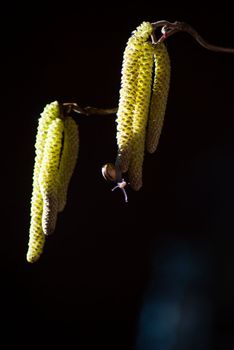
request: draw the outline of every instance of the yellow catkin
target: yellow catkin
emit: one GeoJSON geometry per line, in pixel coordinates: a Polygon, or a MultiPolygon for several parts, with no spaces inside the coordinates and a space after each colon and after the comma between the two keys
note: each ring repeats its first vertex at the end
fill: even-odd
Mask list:
{"type": "Polygon", "coordinates": [[[79,146],[79,137],[78,126],[76,122],[74,121],[72,117],[66,117],[65,121],[64,130],[64,135],[62,155],[61,158],[58,175],[58,211],[61,212],[64,208],[66,204],[68,188],[72,175],[74,171],[78,156],[79,146]]]}
{"type": "Polygon", "coordinates": [[[136,89],[139,71],[139,60],[142,50],[142,45],[149,37],[152,34],[153,30],[151,23],[147,22],[143,22],[132,34],[128,41],[124,52],[121,75],[121,86],[119,96],[119,102],[116,121],[117,125],[117,138],[118,150],[117,161],[122,172],[127,172],[129,163],[131,157],[132,145],[132,131],[133,113],[135,105],[136,95],[136,89]]]}
{"type": "Polygon", "coordinates": [[[170,80],[170,71],[171,71],[169,55],[164,43],[160,43],[154,46],[154,53],[155,69],[153,86],[149,118],[146,140],[146,148],[149,153],[153,153],[157,148],[163,125],[167,102],[169,90],[170,80]]]}
{"type": "Polygon", "coordinates": [[[43,231],[45,235],[53,233],[56,224],[58,208],[58,170],[60,161],[60,157],[62,145],[62,139],[64,127],[64,122],[61,118],[57,118],[52,121],[49,127],[45,144],[43,158],[39,175],[39,181],[40,189],[42,194],[43,202],[42,225],[43,231]]]}
{"type": "Polygon", "coordinates": [[[35,185],[34,186],[31,203],[31,217],[30,228],[28,248],[27,255],[27,261],[31,263],[35,262],[40,256],[42,254],[45,241],[45,236],[42,229],[42,221],[43,201],[42,196],[40,191],[39,184],[35,185]]]}
{"type": "Polygon", "coordinates": [[[142,168],[144,157],[146,128],[149,110],[150,99],[151,93],[152,75],[153,65],[153,46],[151,42],[147,42],[143,44],[142,50],[142,54],[140,60],[138,80],[136,91],[136,97],[133,118],[133,124],[132,128],[133,132],[132,153],[128,173],[129,177],[130,185],[134,190],[139,190],[142,185],[142,168]]]}
{"type": "Polygon", "coordinates": [[[42,228],[42,220],[43,204],[43,200],[39,185],[38,179],[43,157],[44,151],[45,142],[47,135],[49,126],[53,120],[59,116],[60,112],[59,105],[57,101],[56,101],[49,104],[47,104],[43,111],[39,120],[37,131],[35,147],[35,153],[36,153],[34,166],[33,179],[33,185],[31,201],[31,215],[29,234],[29,238],[27,256],[27,261],[31,263],[35,262],[40,256],[43,251],[45,241],[45,237],[42,228]]]}

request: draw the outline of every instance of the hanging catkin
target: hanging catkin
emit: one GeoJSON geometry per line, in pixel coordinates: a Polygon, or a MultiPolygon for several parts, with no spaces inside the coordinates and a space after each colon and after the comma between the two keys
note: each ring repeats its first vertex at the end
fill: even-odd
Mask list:
{"type": "Polygon", "coordinates": [[[67,198],[68,187],[75,167],[77,161],[79,148],[79,135],[78,126],[76,122],[74,121],[72,117],[66,117],[65,119],[64,132],[63,147],[61,159],[58,174],[58,211],[61,212],[64,208],[66,204],[67,198]]]}
{"type": "Polygon", "coordinates": [[[64,121],[59,118],[54,119],[49,126],[47,138],[45,144],[44,153],[40,171],[39,176],[39,184],[42,195],[43,201],[42,228],[45,235],[49,235],[54,231],[57,219],[58,205],[58,173],[62,143],[62,139],[64,127],[64,121]]]}
{"type": "Polygon", "coordinates": [[[154,75],[154,80],[153,84],[151,101],[149,118],[147,130],[146,143],[146,147],[148,152],[152,153],[156,150],[162,130],[166,108],[168,96],[170,80],[170,60],[167,49],[163,43],[159,43],[154,46],[154,60],[155,64],[154,75]]]}
{"type": "Polygon", "coordinates": [[[42,225],[43,200],[39,184],[39,175],[41,168],[44,153],[44,149],[49,127],[52,121],[59,117],[60,113],[59,103],[57,101],[47,104],[43,111],[39,120],[37,131],[35,147],[35,159],[33,175],[33,184],[31,202],[31,210],[30,217],[31,215],[29,234],[29,238],[27,256],[27,262],[35,262],[40,256],[43,250],[44,245],[45,241],[45,236],[43,232],[42,225]]]}
{"type": "Polygon", "coordinates": [[[128,172],[129,176],[130,186],[135,190],[139,190],[142,185],[142,169],[144,157],[145,147],[145,142],[146,128],[148,117],[149,107],[151,92],[152,77],[153,57],[153,46],[151,42],[147,42],[142,45],[142,53],[139,61],[139,68],[137,84],[136,89],[136,97],[133,115],[133,119],[132,130],[133,134],[132,139],[132,150],[129,168],[128,172]]]}
{"type": "Polygon", "coordinates": [[[118,149],[117,162],[122,172],[127,172],[132,150],[133,126],[133,116],[136,100],[136,89],[138,81],[139,69],[139,62],[142,52],[142,44],[146,42],[153,30],[151,23],[147,22],[143,22],[132,34],[132,35],[128,41],[124,52],[122,68],[120,95],[116,121],[117,123],[117,139],[118,149]]]}

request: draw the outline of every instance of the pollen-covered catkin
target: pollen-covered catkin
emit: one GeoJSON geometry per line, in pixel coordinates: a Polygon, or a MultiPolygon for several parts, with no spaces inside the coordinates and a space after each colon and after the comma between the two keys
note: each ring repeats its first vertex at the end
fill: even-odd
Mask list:
{"type": "Polygon", "coordinates": [[[117,139],[118,149],[117,162],[122,172],[127,172],[129,163],[131,157],[132,147],[132,130],[133,114],[136,97],[136,89],[139,71],[139,61],[142,51],[142,45],[149,37],[152,34],[153,30],[151,23],[147,22],[143,22],[132,34],[128,41],[124,52],[121,75],[121,85],[119,97],[119,102],[116,121],[117,123],[117,139]]]}
{"type": "Polygon", "coordinates": [[[154,60],[155,64],[154,75],[154,80],[153,84],[151,101],[149,117],[146,140],[146,147],[148,152],[151,153],[155,152],[158,144],[162,129],[163,125],[167,102],[169,90],[170,80],[170,72],[171,68],[169,55],[167,49],[163,43],[158,43],[154,48],[154,60]]]}
{"type": "Polygon", "coordinates": [[[61,212],[64,208],[66,204],[68,188],[72,175],[74,171],[78,156],[79,146],[79,135],[78,126],[72,117],[66,117],[64,124],[64,132],[63,147],[61,159],[58,174],[58,211],[61,212]]]}
{"type": "Polygon", "coordinates": [[[33,187],[37,186],[38,178],[44,153],[44,149],[48,131],[50,125],[52,121],[59,117],[60,113],[60,109],[59,104],[56,100],[53,103],[47,104],[43,111],[39,120],[37,131],[35,147],[35,151],[36,155],[35,159],[33,177],[33,187]]]}
{"type": "Polygon", "coordinates": [[[59,166],[62,143],[62,139],[64,127],[64,122],[61,118],[57,118],[52,121],[49,127],[44,150],[44,154],[39,175],[39,184],[42,195],[43,201],[42,226],[45,235],[51,234],[55,228],[57,218],[58,206],[58,170],[59,166]]]}
{"type": "Polygon", "coordinates": [[[35,262],[40,256],[42,254],[45,241],[45,236],[42,229],[42,221],[43,201],[42,197],[38,183],[34,187],[31,202],[31,218],[29,234],[29,239],[27,255],[27,261],[31,263],[35,262]]]}
{"type": "Polygon", "coordinates": [[[41,114],[38,125],[35,146],[35,159],[33,177],[33,185],[31,201],[31,210],[30,217],[31,215],[29,234],[29,238],[27,256],[27,261],[31,263],[35,262],[40,256],[43,251],[45,241],[45,237],[43,232],[42,225],[43,200],[39,185],[38,179],[43,157],[44,151],[45,142],[49,126],[53,120],[59,116],[60,112],[59,105],[57,101],[55,101],[46,105],[46,106],[41,114]]]}
{"type": "Polygon", "coordinates": [[[129,177],[130,185],[134,190],[139,190],[142,185],[142,167],[144,158],[145,146],[145,142],[146,128],[148,116],[151,92],[152,77],[153,61],[153,45],[149,42],[145,42],[142,47],[142,54],[140,60],[138,78],[136,89],[136,97],[133,116],[133,123],[132,127],[133,133],[132,148],[132,152],[129,167],[128,173],[129,177]]]}

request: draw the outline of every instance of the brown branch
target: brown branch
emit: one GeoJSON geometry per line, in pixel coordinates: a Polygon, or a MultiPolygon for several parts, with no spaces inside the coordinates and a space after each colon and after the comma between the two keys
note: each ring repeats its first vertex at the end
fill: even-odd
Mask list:
{"type": "Polygon", "coordinates": [[[93,107],[87,106],[89,107],[85,107],[84,109],[86,113],[86,115],[103,115],[116,114],[117,112],[117,108],[104,109],[100,108],[93,107]]]}
{"type": "Polygon", "coordinates": [[[116,114],[117,112],[117,108],[112,108],[108,109],[98,108],[89,106],[82,108],[84,107],[80,107],[77,103],[70,102],[72,103],[63,103],[64,112],[65,114],[69,114],[72,111],[76,113],[81,114],[86,116],[95,115],[105,115],[116,114]]]}
{"type": "Polygon", "coordinates": [[[228,48],[215,45],[213,45],[204,40],[193,27],[186,23],[177,21],[173,23],[163,20],[152,23],[154,30],[158,28],[162,27],[161,31],[163,35],[159,39],[155,44],[165,41],[168,37],[178,32],[186,32],[192,36],[200,45],[209,50],[217,52],[231,53],[234,54],[234,48],[228,48]]]}

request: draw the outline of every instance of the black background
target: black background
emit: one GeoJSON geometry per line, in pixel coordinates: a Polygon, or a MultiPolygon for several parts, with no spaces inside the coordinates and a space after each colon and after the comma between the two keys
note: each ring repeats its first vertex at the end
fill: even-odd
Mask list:
{"type": "Polygon", "coordinates": [[[123,50],[132,31],[143,21],[178,20],[189,22],[209,43],[234,47],[232,15],[230,8],[218,5],[205,11],[201,5],[187,6],[134,5],[108,5],[94,8],[92,4],[84,5],[64,3],[51,8],[39,5],[9,6],[2,13],[2,132],[2,189],[1,212],[2,216],[0,254],[1,258],[1,319],[7,331],[22,326],[21,339],[26,346],[31,328],[34,341],[57,345],[63,342],[67,347],[88,348],[99,347],[131,349],[135,340],[139,312],[149,276],[153,242],[159,242],[165,231],[176,237],[208,245],[213,259],[213,278],[209,296],[214,309],[210,349],[221,349],[224,342],[232,349],[233,318],[234,267],[233,248],[234,167],[234,134],[233,101],[234,55],[206,51],[186,33],[180,33],[168,39],[167,44],[172,66],[171,84],[164,126],[157,153],[145,156],[143,187],[138,193],[128,189],[129,203],[125,204],[120,191],[111,192],[111,185],[102,178],[101,168],[104,163],[114,161],[116,154],[115,125],[114,116],[77,117],[80,133],[80,151],[77,166],[71,182],[66,209],[59,216],[55,234],[47,239],[43,255],[34,265],[26,262],[35,138],[38,118],[45,105],[55,100],[78,103],[84,107],[89,105],[102,108],[117,107],[123,50]]]}

